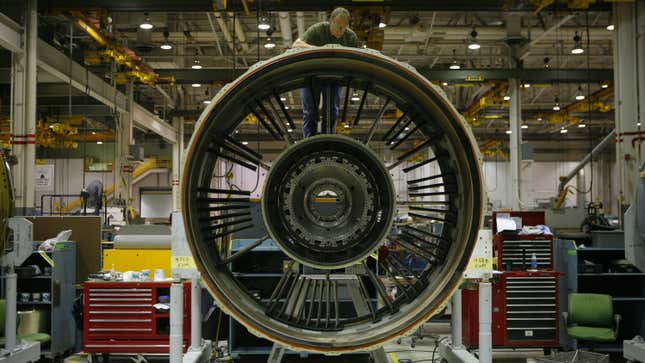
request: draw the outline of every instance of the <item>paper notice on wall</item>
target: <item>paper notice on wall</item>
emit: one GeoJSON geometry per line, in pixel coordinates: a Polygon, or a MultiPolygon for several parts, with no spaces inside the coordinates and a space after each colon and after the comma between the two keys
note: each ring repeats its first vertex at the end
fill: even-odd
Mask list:
{"type": "Polygon", "coordinates": [[[40,191],[54,191],[54,164],[48,164],[46,165],[35,165],[35,190],[40,191]]]}

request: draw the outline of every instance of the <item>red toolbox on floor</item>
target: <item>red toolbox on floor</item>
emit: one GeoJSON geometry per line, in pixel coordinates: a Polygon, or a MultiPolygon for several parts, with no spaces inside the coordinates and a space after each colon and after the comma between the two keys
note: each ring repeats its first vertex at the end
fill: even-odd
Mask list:
{"type": "MultiPolygon", "coordinates": [[[[84,334],[83,339],[84,351],[90,353],[169,353],[170,312],[157,309],[153,306],[160,302],[167,302],[169,307],[170,282],[102,282],[84,282],[84,334]]],[[[184,287],[184,312],[183,329],[184,351],[190,343],[190,327],[191,293],[190,282],[185,282],[184,287]]]]}
{"type": "MultiPolygon", "coordinates": [[[[492,343],[494,347],[559,347],[560,312],[558,297],[558,280],[561,273],[553,272],[521,272],[505,272],[494,280],[492,287],[492,343]]],[[[462,321],[463,343],[468,347],[476,347],[478,343],[479,326],[478,309],[478,290],[462,290],[462,321]]]]}

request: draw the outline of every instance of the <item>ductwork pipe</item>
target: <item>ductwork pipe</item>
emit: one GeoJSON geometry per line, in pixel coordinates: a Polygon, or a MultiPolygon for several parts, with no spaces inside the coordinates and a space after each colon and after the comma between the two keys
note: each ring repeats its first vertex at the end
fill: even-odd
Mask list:
{"type": "Polygon", "coordinates": [[[298,35],[299,38],[302,38],[306,30],[305,27],[304,12],[298,11],[300,12],[296,12],[296,20],[298,35]]]}
{"type": "Polygon", "coordinates": [[[280,30],[282,37],[284,41],[285,47],[290,48],[293,42],[290,16],[288,12],[279,12],[279,16],[280,30]]]}
{"type": "Polygon", "coordinates": [[[227,43],[230,50],[234,51],[234,44],[233,39],[229,31],[227,22],[226,21],[219,12],[215,12],[214,15],[217,22],[227,43]]]}
{"type": "Polygon", "coordinates": [[[249,47],[247,41],[246,33],[239,18],[239,17],[234,16],[234,13],[230,12],[227,14],[234,19],[234,25],[235,33],[242,47],[242,50],[244,54],[248,53],[249,49],[249,47]]]}
{"type": "Polygon", "coordinates": [[[558,196],[562,193],[567,183],[576,176],[581,169],[585,167],[588,162],[608,145],[612,140],[613,142],[616,132],[615,128],[588,154],[584,157],[576,167],[564,177],[562,178],[558,187],[558,196]]]}

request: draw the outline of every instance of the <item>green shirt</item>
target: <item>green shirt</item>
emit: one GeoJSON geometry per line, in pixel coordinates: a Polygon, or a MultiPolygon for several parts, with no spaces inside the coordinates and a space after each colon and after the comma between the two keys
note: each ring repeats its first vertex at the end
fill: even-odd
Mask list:
{"type": "Polygon", "coordinates": [[[303,35],[301,40],[313,46],[323,46],[327,44],[338,44],[349,47],[357,47],[357,36],[351,29],[347,28],[342,36],[339,39],[333,36],[330,31],[330,26],[329,22],[320,22],[309,27],[303,35]]]}

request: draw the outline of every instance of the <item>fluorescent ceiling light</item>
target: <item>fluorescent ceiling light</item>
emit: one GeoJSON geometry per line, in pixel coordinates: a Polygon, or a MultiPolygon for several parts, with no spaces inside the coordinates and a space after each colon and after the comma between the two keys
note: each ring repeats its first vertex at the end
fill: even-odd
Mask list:
{"type": "Polygon", "coordinates": [[[268,37],[264,46],[267,49],[271,49],[275,48],[276,44],[274,43],[270,37],[268,37]]]}
{"type": "Polygon", "coordinates": [[[149,30],[153,28],[154,26],[151,22],[149,17],[147,13],[145,13],[145,17],[146,15],[144,22],[139,25],[140,28],[145,30],[149,30]]]}
{"type": "Polygon", "coordinates": [[[267,17],[262,17],[261,16],[260,21],[258,24],[258,29],[265,31],[270,29],[271,27],[271,26],[267,17]]]}
{"type": "Polygon", "coordinates": [[[472,42],[468,45],[468,49],[473,50],[477,50],[481,48],[481,45],[475,41],[473,42],[472,42]]]}

